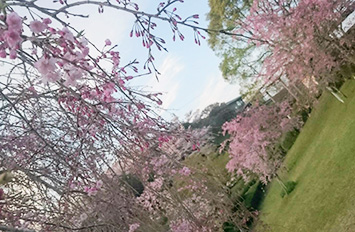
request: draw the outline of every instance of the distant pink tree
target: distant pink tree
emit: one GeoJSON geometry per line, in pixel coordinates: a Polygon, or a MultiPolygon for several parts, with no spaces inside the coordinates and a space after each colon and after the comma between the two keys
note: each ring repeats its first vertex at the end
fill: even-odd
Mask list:
{"type": "Polygon", "coordinates": [[[284,156],[279,148],[281,136],[286,132],[300,126],[297,118],[290,119],[291,110],[290,106],[286,103],[274,105],[269,106],[265,105],[257,105],[250,108],[230,122],[226,122],[222,127],[225,134],[228,133],[231,137],[223,143],[222,150],[229,142],[229,149],[230,159],[226,167],[229,172],[235,173],[240,176],[246,181],[256,177],[265,184],[269,182],[277,175],[277,171],[282,164],[284,156]]]}

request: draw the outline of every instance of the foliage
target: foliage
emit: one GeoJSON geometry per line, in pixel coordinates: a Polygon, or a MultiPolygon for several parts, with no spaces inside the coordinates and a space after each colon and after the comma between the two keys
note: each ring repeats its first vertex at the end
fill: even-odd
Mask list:
{"type": "Polygon", "coordinates": [[[238,230],[233,223],[228,222],[224,222],[226,223],[223,223],[223,231],[226,232],[238,232],[238,230]]]}
{"type": "MultiPolygon", "coordinates": [[[[259,181],[254,180],[249,182],[250,183],[245,183],[241,177],[237,177],[227,171],[226,166],[229,160],[229,154],[225,153],[219,154],[212,151],[212,153],[208,153],[206,154],[201,152],[188,157],[184,162],[188,166],[194,169],[200,170],[207,169],[206,175],[208,180],[218,180],[217,182],[229,188],[229,192],[230,198],[234,203],[234,210],[241,208],[240,205],[250,208],[251,205],[256,210],[263,195],[261,188],[262,186],[259,181]],[[250,199],[249,204],[246,198],[250,199]]],[[[209,184],[216,184],[216,181],[210,181],[209,184]]]]}
{"type": "Polygon", "coordinates": [[[131,174],[126,174],[121,176],[123,183],[127,184],[132,190],[135,196],[138,197],[144,192],[144,186],[143,184],[138,178],[131,174]]]}
{"type": "MultiPolygon", "coordinates": [[[[236,23],[244,20],[248,14],[252,1],[248,0],[235,0],[231,1],[227,0],[209,0],[210,11],[209,12],[207,18],[209,22],[210,35],[208,41],[210,46],[222,60],[219,67],[224,78],[232,82],[235,80],[235,77],[246,80],[252,76],[255,76],[257,71],[257,66],[260,66],[258,59],[254,57],[257,54],[255,44],[250,44],[246,43],[247,37],[240,36],[236,41],[234,31],[241,27],[241,25],[236,23]],[[223,30],[225,33],[215,33],[223,30]]],[[[243,82],[238,83],[242,84],[243,82]]]]}
{"type": "MultiPolygon", "coordinates": [[[[250,7],[251,3],[249,0],[209,0],[210,11],[207,17],[210,21],[209,25],[209,29],[214,30],[225,30],[230,33],[235,27],[235,23],[239,18],[243,18],[246,10],[250,7]]],[[[214,48],[221,46],[226,42],[218,40],[219,33],[213,33],[209,38],[209,43],[213,49],[214,48]]],[[[223,39],[228,39],[228,36],[224,36],[223,39]]]]}
{"type": "Polygon", "coordinates": [[[259,181],[255,183],[248,189],[248,191],[244,193],[242,197],[243,197],[244,201],[243,200],[244,205],[248,208],[257,210],[258,209],[261,202],[264,197],[264,194],[262,190],[263,186],[261,182],[259,181]]]}
{"type": "Polygon", "coordinates": [[[280,192],[280,195],[282,198],[285,197],[285,196],[290,194],[295,188],[297,184],[297,182],[293,181],[287,181],[285,184],[286,189],[280,192]]]}

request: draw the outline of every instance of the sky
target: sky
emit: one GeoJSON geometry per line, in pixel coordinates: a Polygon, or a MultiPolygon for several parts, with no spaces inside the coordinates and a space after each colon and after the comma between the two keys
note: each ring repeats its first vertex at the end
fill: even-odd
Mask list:
{"type": "MultiPolygon", "coordinates": [[[[173,114],[184,120],[186,114],[191,111],[202,110],[207,106],[216,102],[223,102],[231,100],[239,96],[239,87],[228,83],[223,79],[218,66],[221,61],[208,46],[207,40],[202,40],[200,46],[195,44],[192,29],[179,27],[186,38],[182,41],[177,40],[173,43],[171,29],[167,23],[156,21],[158,25],[155,34],[165,39],[168,52],[162,51],[163,52],[155,51],[153,54],[155,58],[155,64],[161,74],[158,82],[154,75],[142,77],[132,84],[150,91],[163,93],[161,99],[163,102],[162,108],[167,109],[159,112],[165,119],[171,119],[173,114]]],[[[130,38],[129,35],[135,19],[132,15],[105,8],[103,14],[99,14],[96,7],[91,8],[81,7],[72,10],[82,14],[90,14],[90,19],[71,18],[71,25],[80,30],[85,28],[85,36],[91,41],[98,45],[103,47],[105,39],[109,38],[113,44],[117,45],[117,50],[120,51],[121,63],[129,62],[137,58],[142,63],[138,67],[142,73],[143,64],[147,58],[147,49],[143,48],[142,43],[140,38],[130,38]]],[[[200,17],[199,21],[201,27],[207,27],[208,23],[206,17],[209,10],[208,0],[185,0],[185,3],[176,3],[177,13],[183,18],[198,13],[200,17]]],[[[160,0],[135,0],[139,5],[141,11],[151,13],[155,13],[160,0]]],[[[43,4],[51,4],[47,0],[43,0],[43,4]]]]}
{"type": "MultiPolygon", "coordinates": [[[[190,111],[194,111],[197,109],[203,110],[206,106],[216,102],[223,102],[231,100],[239,96],[239,87],[228,83],[224,80],[218,66],[221,61],[208,46],[207,40],[203,40],[200,46],[194,43],[192,30],[183,30],[186,37],[185,41],[181,42],[171,42],[172,35],[169,30],[166,30],[164,35],[170,43],[167,44],[168,53],[161,53],[157,59],[159,64],[158,68],[161,73],[158,83],[154,77],[148,81],[148,85],[155,91],[161,91],[164,93],[163,98],[163,107],[183,119],[185,114],[190,111]]],[[[177,6],[179,12],[184,15],[188,16],[194,14],[200,14],[200,26],[207,27],[206,15],[209,9],[207,0],[186,0],[184,3],[177,6]]]]}

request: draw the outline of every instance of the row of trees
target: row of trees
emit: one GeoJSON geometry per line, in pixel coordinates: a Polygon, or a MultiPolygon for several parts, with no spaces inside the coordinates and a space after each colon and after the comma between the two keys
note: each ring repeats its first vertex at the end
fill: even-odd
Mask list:
{"type": "MultiPolygon", "coordinates": [[[[334,86],[344,81],[343,77],[338,73],[345,65],[353,69],[354,65],[354,28],[345,31],[342,22],[355,9],[355,5],[352,1],[342,0],[333,1],[311,0],[290,1],[286,0],[274,1],[265,0],[249,1],[223,1],[209,0],[211,10],[209,14],[210,22],[209,29],[217,31],[223,31],[225,27],[235,38],[217,34],[209,37],[209,44],[223,59],[220,67],[225,78],[233,81],[237,78],[244,79],[257,89],[263,86],[269,86],[279,81],[289,93],[289,97],[283,104],[296,101],[297,106],[303,108],[309,108],[326,86],[334,86]],[[307,80],[307,89],[301,84],[307,80]],[[231,14],[225,15],[226,11],[231,14]]],[[[283,130],[280,126],[281,122],[290,121],[291,129],[298,126],[297,120],[290,120],[291,112],[286,111],[277,104],[272,106],[255,106],[247,112],[230,122],[224,124],[224,132],[231,134],[229,149],[231,159],[227,166],[230,171],[235,171],[246,179],[250,175],[258,176],[264,183],[269,182],[276,173],[282,159],[277,149],[283,130]]]]}

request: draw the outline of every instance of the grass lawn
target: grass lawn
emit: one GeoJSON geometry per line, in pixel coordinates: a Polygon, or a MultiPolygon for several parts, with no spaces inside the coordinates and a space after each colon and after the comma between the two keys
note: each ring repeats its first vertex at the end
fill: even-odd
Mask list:
{"type": "Polygon", "coordinates": [[[328,93],[323,94],[292,148],[288,153],[285,162],[288,172],[284,171],[279,175],[286,181],[290,180],[298,182],[295,189],[290,195],[280,198],[281,186],[275,181],[271,183],[266,197],[261,207],[260,221],[254,230],[258,231],[293,232],[291,231],[313,232],[317,231],[330,232],[355,231],[355,104],[355,81],[351,80],[344,84],[342,90],[348,97],[343,105],[328,93]]]}

